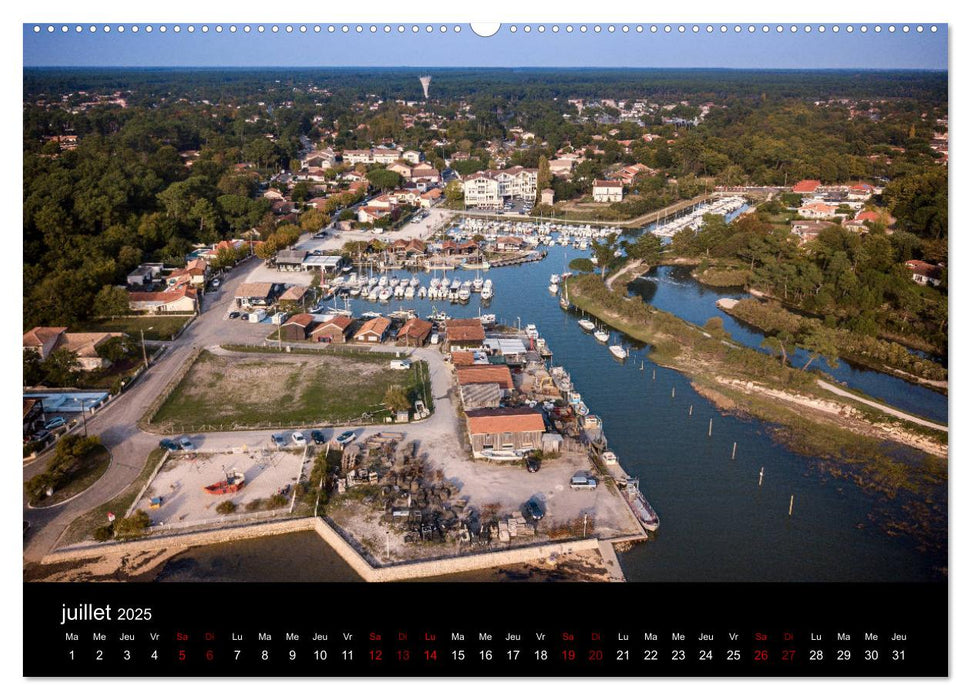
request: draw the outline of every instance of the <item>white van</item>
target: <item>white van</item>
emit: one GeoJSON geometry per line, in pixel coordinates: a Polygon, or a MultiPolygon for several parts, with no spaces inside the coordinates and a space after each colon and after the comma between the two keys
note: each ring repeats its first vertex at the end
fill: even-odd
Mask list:
{"type": "Polygon", "coordinates": [[[431,334],[430,339],[429,341],[431,345],[438,345],[440,341],[439,333],[436,332],[431,334]]]}
{"type": "Polygon", "coordinates": [[[411,368],[412,362],[408,359],[395,359],[391,360],[389,364],[391,369],[407,370],[411,368]]]}

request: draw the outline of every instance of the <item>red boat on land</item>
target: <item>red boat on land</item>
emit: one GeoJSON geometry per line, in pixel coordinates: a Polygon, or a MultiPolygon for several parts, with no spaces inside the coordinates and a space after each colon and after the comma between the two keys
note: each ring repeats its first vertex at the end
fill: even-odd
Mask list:
{"type": "Polygon", "coordinates": [[[228,474],[226,479],[204,487],[204,490],[211,495],[219,495],[238,492],[245,484],[245,475],[235,471],[228,474]]]}

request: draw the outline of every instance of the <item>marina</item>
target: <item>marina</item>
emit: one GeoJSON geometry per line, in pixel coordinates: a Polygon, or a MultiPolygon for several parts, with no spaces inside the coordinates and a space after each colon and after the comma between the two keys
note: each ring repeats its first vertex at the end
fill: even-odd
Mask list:
{"type": "MultiPolygon", "coordinates": [[[[562,275],[565,264],[559,253],[532,264],[487,271],[495,296],[444,312],[441,301],[416,296],[406,309],[423,318],[482,316],[496,324],[524,330],[533,323],[552,352],[550,376],[574,407],[587,444],[607,457],[604,468],[613,469],[609,451],[627,476],[635,480],[663,522],[650,541],[618,553],[626,578],[633,581],[802,581],[935,580],[946,565],[946,553],[921,549],[910,535],[889,536],[875,519],[904,517],[905,501],[887,502],[846,480],[832,477],[818,460],[796,453],[777,441],[771,424],[723,413],[696,392],[683,375],[652,363],[643,344],[613,331],[629,355],[622,363],[590,335],[596,324],[572,310],[565,311],[547,289],[552,275],[562,275]],[[788,515],[789,500],[794,493],[796,506],[792,517],[788,515]],[[609,450],[601,438],[609,435],[609,450]]],[[[650,302],[696,324],[722,314],[713,303],[725,292],[703,288],[685,268],[663,268],[631,284],[631,293],[644,293],[650,302]]],[[[256,578],[270,575],[288,548],[252,542],[238,561],[256,578]]],[[[885,401],[907,402],[911,385],[890,376],[864,370],[858,374],[879,388],[885,401]]],[[[370,312],[388,315],[398,305],[351,297],[346,300],[356,318],[370,312]]],[[[294,566],[308,558],[307,566],[316,567],[314,550],[294,550],[294,566]]],[[[444,277],[442,270],[417,273],[420,287],[431,288],[431,279],[444,277]]],[[[218,556],[232,560],[235,544],[218,545],[218,556]]],[[[725,326],[740,343],[740,327],[726,317],[725,326]]],[[[568,260],[590,254],[571,246],[564,251],[568,260]]],[[[476,278],[474,271],[457,272],[461,281],[476,278]]],[[[748,329],[749,344],[759,345],[758,335],[748,329]]],[[[449,288],[456,273],[445,271],[449,288]]],[[[200,551],[200,561],[213,555],[200,551]]]]}

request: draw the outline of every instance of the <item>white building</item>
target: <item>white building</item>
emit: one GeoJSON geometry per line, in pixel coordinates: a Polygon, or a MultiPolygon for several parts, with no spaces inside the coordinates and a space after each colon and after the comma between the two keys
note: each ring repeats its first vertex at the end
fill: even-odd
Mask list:
{"type": "Polygon", "coordinates": [[[621,181],[617,180],[594,180],[593,187],[593,198],[595,202],[620,202],[623,198],[623,185],[621,181]]]}
{"type": "Polygon", "coordinates": [[[465,177],[462,182],[465,204],[469,206],[501,206],[506,199],[513,198],[522,199],[528,202],[535,202],[537,194],[537,184],[538,170],[517,166],[504,170],[490,170],[473,173],[465,177]]]}
{"type": "Polygon", "coordinates": [[[379,147],[374,149],[352,150],[345,150],[342,155],[344,163],[351,165],[364,164],[391,164],[401,158],[402,153],[400,149],[379,147]]]}

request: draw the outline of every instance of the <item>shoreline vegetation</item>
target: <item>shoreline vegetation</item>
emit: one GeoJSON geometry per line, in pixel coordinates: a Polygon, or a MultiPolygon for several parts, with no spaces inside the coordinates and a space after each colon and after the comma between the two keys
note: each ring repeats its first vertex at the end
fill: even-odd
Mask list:
{"type": "Polygon", "coordinates": [[[787,334],[797,344],[810,337],[818,337],[841,358],[849,362],[877,371],[902,377],[912,382],[922,384],[946,394],[948,370],[940,364],[911,353],[902,344],[852,332],[845,329],[827,327],[821,320],[800,315],[787,310],[777,300],[762,300],[750,298],[738,300],[733,304],[719,305],[725,313],[763,332],[767,337],[787,334]]]}
{"type": "MultiPolygon", "coordinates": [[[[619,292],[608,290],[597,274],[572,276],[567,283],[570,303],[584,312],[650,346],[651,361],[680,372],[690,379],[694,388],[723,412],[756,418],[769,424],[775,438],[798,453],[819,459],[822,470],[849,479],[867,491],[879,493],[912,509],[921,504],[920,515],[905,523],[894,523],[888,531],[911,533],[927,546],[933,546],[932,532],[946,526],[947,433],[910,424],[865,405],[842,400],[817,385],[818,374],[782,364],[778,357],[736,344],[715,318],[702,328],[619,292]]],[[[622,280],[615,280],[614,289],[623,289],[622,280]]],[[[624,275],[636,276],[636,268],[624,275]]]]}

